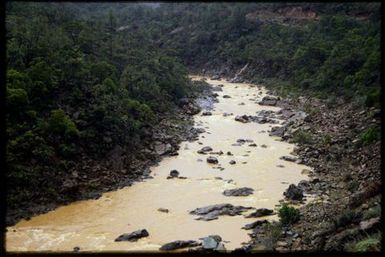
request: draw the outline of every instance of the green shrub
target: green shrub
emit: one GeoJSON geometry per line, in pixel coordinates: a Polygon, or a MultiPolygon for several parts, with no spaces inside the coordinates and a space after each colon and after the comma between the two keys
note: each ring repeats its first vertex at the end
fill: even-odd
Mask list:
{"type": "Polygon", "coordinates": [[[60,144],[59,147],[59,152],[61,156],[68,158],[72,157],[77,153],[76,148],[73,144],[69,145],[65,144],[60,144]]]}
{"type": "Polygon", "coordinates": [[[380,217],[381,215],[381,206],[377,205],[377,206],[371,208],[367,210],[363,213],[363,219],[365,220],[376,217],[380,217]]]}
{"type": "Polygon", "coordinates": [[[289,207],[285,202],[280,209],[278,211],[278,215],[280,219],[280,222],[284,225],[289,225],[293,224],[298,221],[300,217],[300,213],[299,210],[293,207],[289,207]]]}
{"type": "Polygon", "coordinates": [[[375,141],[379,138],[379,134],[376,128],[372,127],[370,127],[363,132],[360,137],[361,141],[364,145],[367,145],[375,141]]]}
{"type": "Polygon", "coordinates": [[[26,105],[29,103],[27,92],[23,89],[19,88],[15,89],[11,88],[7,88],[7,103],[10,108],[10,112],[11,111],[14,109],[21,109],[26,105]]]}
{"type": "Polygon", "coordinates": [[[313,143],[313,139],[310,133],[303,130],[299,130],[294,133],[293,140],[295,143],[302,144],[311,144],[313,143]]]}
{"type": "Polygon", "coordinates": [[[325,146],[327,146],[331,144],[332,138],[331,136],[327,134],[327,135],[324,136],[321,140],[321,144],[325,146]]]}
{"type": "Polygon", "coordinates": [[[378,106],[379,106],[380,102],[380,90],[379,88],[375,88],[375,89],[370,90],[366,96],[365,104],[367,107],[378,106]]]}
{"type": "Polygon", "coordinates": [[[379,233],[375,233],[377,234],[369,235],[354,242],[351,242],[345,245],[345,247],[344,247],[346,251],[359,252],[376,251],[380,251],[381,249],[381,234],[379,233]]]}
{"type": "Polygon", "coordinates": [[[79,135],[79,132],[74,123],[64,112],[62,109],[56,109],[58,110],[53,110],[51,111],[51,115],[49,121],[49,128],[52,132],[63,135],[67,138],[71,138],[79,135]]]}
{"type": "Polygon", "coordinates": [[[265,243],[269,249],[273,249],[274,246],[281,236],[282,234],[282,224],[278,222],[274,222],[272,223],[268,223],[264,225],[264,229],[266,237],[266,239],[265,243]]]}
{"type": "Polygon", "coordinates": [[[334,220],[335,227],[337,228],[344,227],[348,225],[353,223],[357,223],[361,219],[362,215],[361,213],[350,209],[344,211],[338,218],[334,220]]]}
{"type": "Polygon", "coordinates": [[[359,186],[360,185],[358,181],[354,180],[355,181],[350,181],[352,182],[348,183],[347,188],[350,192],[353,192],[357,190],[359,186]]]}

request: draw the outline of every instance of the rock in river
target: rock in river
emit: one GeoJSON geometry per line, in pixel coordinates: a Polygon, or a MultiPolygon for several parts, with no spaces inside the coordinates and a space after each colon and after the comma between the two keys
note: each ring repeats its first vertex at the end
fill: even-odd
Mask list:
{"type": "Polygon", "coordinates": [[[202,113],[202,116],[210,116],[213,114],[211,113],[212,112],[206,111],[202,113]]]}
{"type": "Polygon", "coordinates": [[[254,228],[263,224],[268,223],[268,221],[266,220],[259,220],[252,223],[248,224],[247,224],[243,227],[242,228],[242,229],[249,230],[254,228]]]}
{"type": "Polygon", "coordinates": [[[259,102],[259,106],[260,105],[275,106],[277,103],[279,99],[279,98],[274,97],[270,96],[266,96],[264,97],[263,97],[261,102],[259,102]]]}
{"type": "Polygon", "coordinates": [[[239,121],[240,122],[245,123],[249,122],[249,119],[247,115],[238,115],[235,117],[235,121],[239,121]]]}
{"type": "Polygon", "coordinates": [[[244,217],[247,218],[253,218],[265,216],[271,215],[273,214],[273,210],[264,208],[259,208],[261,209],[258,209],[254,212],[244,217]]]}
{"type": "Polygon", "coordinates": [[[304,195],[303,194],[303,190],[293,184],[291,184],[284,194],[288,199],[297,201],[302,199],[304,195]]]}
{"type": "Polygon", "coordinates": [[[166,251],[178,249],[190,247],[195,247],[200,245],[202,244],[198,242],[193,240],[178,240],[168,243],[165,244],[161,247],[158,249],[166,251]]]}
{"type": "Polygon", "coordinates": [[[191,214],[202,216],[196,219],[198,220],[203,220],[208,221],[213,220],[218,218],[218,216],[225,215],[233,216],[237,215],[241,215],[242,213],[243,212],[247,210],[252,209],[252,207],[236,206],[231,205],[233,204],[215,204],[217,205],[212,205],[204,207],[198,208],[192,211],[190,211],[190,215],[191,214]]]}
{"type": "Polygon", "coordinates": [[[286,161],[294,162],[297,161],[297,158],[290,156],[283,156],[279,158],[286,161]]]}
{"type": "Polygon", "coordinates": [[[160,212],[168,213],[170,211],[168,209],[164,208],[158,208],[157,210],[160,212]]]}
{"type": "Polygon", "coordinates": [[[176,170],[171,170],[169,176],[168,175],[167,179],[174,178],[178,177],[179,176],[179,172],[176,170]]]}
{"type": "Polygon", "coordinates": [[[220,236],[216,235],[210,235],[210,236],[202,238],[201,237],[202,243],[202,248],[208,250],[217,250],[221,251],[222,250],[226,250],[222,242],[221,244],[222,239],[220,236]]]}
{"type": "Polygon", "coordinates": [[[145,229],[140,229],[142,230],[138,230],[131,233],[128,233],[120,235],[119,237],[115,239],[116,242],[121,241],[136,241],[141,238],[149,236],[149,234],[147,230],[145,229]]]}
{"type": "Polygon", "coordinates": [[[200,153],[198,154],[207,154],[205,153],[209,152],[213,150],[210,146],[206,146],[196,152],[200,153]]]}
{"type": "Polygon", "coordinates": [[[223,194],[226,196],[247,196],[251,194],[253,194],[254,189],[247,187],[241,187],[243,188],[229,189],[224,191],[223,194]]]}
{"type": "Polygon", "coordinates": [[[207,163],[216,164],[218,164],[218,159],[212,156],[209,156],[207,159],[207,163]]]}
{"type": "Polygon", "coordinates": [[[270,136],[274,136],[283,137],[286,130],[286,128],[282,126],[283,127],[275,126],[277,127],[272,127],[271,132],[269,134],[270,136]]]}
{"type": "Polygon", "coordinates": [[[155,141],[154,148],[155,152],[160,155],[163,155],[172,151],[173,149],[171,145],[171,144],[168,143],[166,144],[162,142],[157,141],[156,143],[155,141]]]}

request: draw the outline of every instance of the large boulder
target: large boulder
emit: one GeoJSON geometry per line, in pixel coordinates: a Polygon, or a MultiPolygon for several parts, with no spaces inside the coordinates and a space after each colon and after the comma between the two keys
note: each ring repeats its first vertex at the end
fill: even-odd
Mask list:
{"type": "Polygon", "coordinates": [[[158,141],[157,140],[154,144],[154,148],[155,152],[159,155],[163,155],[169,153],[170,151],[171,153],[173,149],[170,143],[165,143],[158,141]]]}
{"type": "Polygon", "coordinates": [[[241,228],[247,230],[253,229],[266,223],[268,223],[268,221],[266,220],[259,220],[254,222],[253,222],[249,224],[247,224],[243,227],[241,228]]]}
{"type": "Polygon", "coordinates": [[[303,190],[296,186],[297,185],[291,184],[288,188],[284,193],[284,194],[288,199],[298,201],[302,200],[304,196],[303,194],[303,190]]]}
{"type": "Polygon", "coordinates": [[[249,122],[249,119],[247,115],[239,115],[235,117],[235,121],[239,121],[240,122],[245,123],[249,122]]]}
{"type": "Polygon", "coordinates": [[[204,111],[202,114],[202,116],[210,116],[213,114],[209,111],[204,111]]]}
{"type": "Polygon", "coordinates": [[[252,207],[236,206],[231,205],[233,204],[215,204],[217,205],[212,205],[204,207],[198,208],[192,211],[190,211],[190,214],[192,214],[200,216],[197,220],[203,220],[208,221],[213,220],[218,218],[218,216],[227,215],[231,216],[240,215],[247,210],[252,209],[252,207]]]}
{"type": "Polygon", "coordinates": [[[272,126],[271,132],[269,134],[270,136],[274,136],[283,137],[286,130],[286,128],[282,126],[281,127],[277,126],[273,127],[272,126]]]}
{"type": "Polygon", "coordinates": [[[297,160],[297,158],[296,157],[288,156],[283,156],[281,157],[280,158],[280,159],[291,162],[296,162],[297,160]]]}
{"type": "Polygon", "coordinates": [[[372,231],[379,228],[381,224],[380,217],[375,217],[364,221],[362,221],[359,223],[360,229],[367,232],[372,231]]]}
{"type": "Polygon", "coordinates": [[[210,236],[202,238],[201,237],[202,243],[202,248],[208,250],[217,250],[221,251],[225,250],[224,244],[222,242],[221,244],[222,239],[220,236],[216,235],[210,235],[210,236]]]}
{"type": "Polygon", "coordinates": [[[247,218],[254,218],[266,216],[271,215],[273,215],[273,210],[265,208],[262,208],[258,209],[254,212],[244,217],[247,218]]]}
{"type": "Polygon", "coordinates": [[[229,189],[224,191],[223,194],[226,196],[247,196],[253,194],[254,189],[247,187],[241,187],[243,188],[229,189]]]}
{"type": "Polygon", "coordinates": [[[209,152],[213,150],[210,146],[206,146],[197,151],[197,153],[202,154],[207,154],[205,153],[209,152]]]}
{"type": "Polygon", "coordinates": [[[297,111],[299,112],[295,112],[294,115],[291,116],[287,121],[287,123],[293,122],[294,123],[302,123],[308,116],[305,112],[301,111],[297,111]]]}
{"type": "Polygon", "coordinates": [[[261,102],[259,102],[259,106],[260,105],[275,106],[277,103],[279,99],[279,98],[274,97],[270,96],[266,96],[264,97],[263,97],[261,102]]]}
{"type": "Polygon", "coordinates": [[[132,241],[130,242],[136,241],[141,238],[144,237],[148,237],[149,235],[148,231],[145,229],[140,229],[142,230],[138,230],[131,233],[126,233],[121,235],[117,238],[115,240],[116,242],[123,241],[132,241]]]}
{"type": "Polygon", "coordinates": [[[216,157],[210,156],[206,159],[207,163],[214,164],[218,164],[218,159],[216,157]]]}
{"type": "Polygon", "coordinates": [[[169,176],[168,175],[167,179],[176,178],[179,176],[179,172],[176,170],[171,170],[169,176]]]}
{"type": "Polygon", "coordinates": [[[167,251],[184,248],[191,247],[195,247],[200,245],[202,244],[198,242],[193,240],[175,240],[177,241],[170,242],[163,245],[159,248],[160,250],[167,251]]]}

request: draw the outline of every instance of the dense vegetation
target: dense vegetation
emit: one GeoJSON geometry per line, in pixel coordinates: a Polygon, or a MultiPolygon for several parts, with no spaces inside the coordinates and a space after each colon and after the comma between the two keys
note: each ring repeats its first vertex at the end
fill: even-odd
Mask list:
{"type": "Polygon", "coordinates": [[[143,136],[143,128],[156,124],[161,114],[168,110],[189,92],[190,88],[185,67],[174,58],[147,43],[145,31],[132,28],[128,31],[116,32],[116,19],[111,12],[101,12],[97,18],[85,17],[66,4],[28,3],[8,3],[6,22],[7,32],[7,90],[7,152],[9,203],[14,204],[30,198],[29,192],[33,192],[37,187],[55,194],[59,182],[67,176],[68,170],[85,155],[100,159],[117,144],[133,149],[138,144],[143,136]]]}
{"type": "Polygon", "coordinates": [[[378,4],[359,3],[353,4],[304,4],[298,9],[294,9],[299,5],[277,3],[273,4],[243,3],[229,5],[229,4],[212,4],[179,5],[171,4],[159,10],[169,23],[163,26],[173,32],[167,34],[165,41],[169,43],[170,47],[177,48],[187,64],[198,69],[206,68],[207,70],[223,67],[236,71],[249,63],[249,78],[276,79],[284,80],[288,84],[281,84],[291,91],[310,89],[326,97],[330,92],[349,97],[355,96],[363,98],[368,106],[378,104],[380,84],[379,75],[380,59],[380,17],[378,4]],[[176,17],[181,17],[175,22],[176,17]]]}
{"type": "MultiPolygon", "coordinates": [[[[379,5],[362,3],[350,4],[302,4],[298,12],[306,18],[298,19],[290,10],[296,4],[269,3],[166,3],[150,5],[119,3],[114,4],[100,3],[89,4],[71,3],[8,3],[6,8],[7,98],[7,175],[10,198],[29,199],[26,195],[37,188],[54,188],[58,182],[45,177],[57,177],[59,181],[73,165],[84,155],[101,158],[118,143],[132,148],[139,144],[145,127],[150,127],[157,123],[161,115],[172,107],[192,90],[187,77],[187,67],[195,72],[203,69],[222,72],[232,75],[245,65],[249,64],[244,76],[250,79],[277,82],[281,90],[316,92],[320,96],[335,94],[359,100],[368,106],[379,105],[380,25],[379,5]]],[[[377,132],[373,129],[362,135],[362,140],[368,144],[377,138],[377,132]]],[[[298,134],[299,140],[309,140],[298,134]]]]}

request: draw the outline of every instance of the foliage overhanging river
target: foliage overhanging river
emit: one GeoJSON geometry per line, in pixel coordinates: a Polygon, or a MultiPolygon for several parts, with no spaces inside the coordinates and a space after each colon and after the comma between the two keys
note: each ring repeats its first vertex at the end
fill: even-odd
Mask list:
{"type": "MultiPolygon", "coordinates": [[[[211,221],[196,220],[197,216],[188,213],[196,208],[214,204],[228,203],[238,205],[274,209],[283,197],[283,193],[290,183],[296,184],[307,176],[300,174],[307,166],[281,160],[280,156],[289,155],[295,146],[268,135],[272,124],[243,123],[233,120],[236,115],[255,115],[257,111],[266,110],[279,111],[279,107],[261,106],[256,103],[267,93],[263,87],[246,84],[206,79],[209,84],[216,85],[223,84],[223,91],[219,92],[219,103],[215,103],[211,116],[195,115],[195,126],[206,129],[205,133],[200,134],[198,141],[182,143],[178,156],[166,157],[155,167],[151,169],[153,178],[116,191],[103,194],[99,199],[76,202],[45,214],[21,221],[14,226],[7,228],[6,239],[6,251],[72,251],[74,247],[80,247],[80,251],[157,251],[162,244],[177,240],[194,240],[216,234],[221,236],[227,250],[232,250],[249,241],[248,231],[241,229],[244,225],[259,219],[277,219],[276,215],[260,218],[247,218],[243,217],[252,210],[237,216],[223,216],[211,221]],[[146,229],[150,235],[135,242],[114,242],[115,238],[124,233],[129,233],[139,229],[146,229]],[[211,155],[201,155],[196,152],[204,146],[211,146],[214,152],[223,151],[224,155],[214,155],[224,170],[218,169],[218,165],[208,164],[205,159],[211,155]],[[255,190],[252,195],[239,197],[222,195],[223,190],[249,186],[255,190]],[[187,179],[166,179],[172,169],[178,170],[187,179]],[[240,146],[232,145],[240,138],[253,140],[257,147],[252,147],[247,143],[240,146]],[[158,208],[170,209],[168,213],[158,212],[158,208]],[[228,163],[232,160],[236,160],[235,166],[228,163]],[[223,116],[224,113],[234,113],[230,116],[223,116]],[[226,155],[229,150],[234,156],[226,155]],[[232,98],[222,98],[227,94],[232,98]],[[285,165],[283,168],[276,165],[285,165]],[[261,147],[264,143],[267,147],[261,147]]],[[[193,75],[193,79],[201,79],[193,75]]]]}

